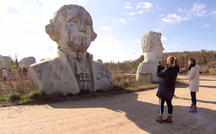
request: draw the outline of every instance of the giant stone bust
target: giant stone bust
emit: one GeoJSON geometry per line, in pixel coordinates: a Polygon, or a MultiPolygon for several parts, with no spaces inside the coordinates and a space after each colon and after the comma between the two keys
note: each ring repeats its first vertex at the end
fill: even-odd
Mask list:
{"type": "Polygon", "coordinates": [[[97,90],[104,90],[112,86],[113,82],[110,74],[106,68],[103,65],[93,61],[93,57],[87,50],[92,41],[94,41],[97,36],[93,29],[92,19],[90,15],[83,7],[75,5],[65,5],[60,8],[57,12],[53,19],[51,19],[49,24],[45,27],[46,31],[52,40],[58,44],[58,49],[57,56],[52,59],[48,59],[38,63],[31,65],[30,70],[31,78],[34,85],[37,89],[43,90],[47,93],[59,92],[59,91],[65,94],[70,93],[74,94],[78,93],[82,90],[96,91],[97,90]]]}
{"type": "Polygon", "coordinates": [[[163,53],[164,48],[163,48],[161,40],[161,33],[156,33],[158,32],[149,31],[151,32],[146,33],[143,37],[141,41],[141,45],[143,52],[144,57],[144,61],[141,63],[139,65],[137,70],[136,79],[139,82],[158,82],[159,80],[156,73],[157,69],[158,62],[161,61],[163,53]]]}

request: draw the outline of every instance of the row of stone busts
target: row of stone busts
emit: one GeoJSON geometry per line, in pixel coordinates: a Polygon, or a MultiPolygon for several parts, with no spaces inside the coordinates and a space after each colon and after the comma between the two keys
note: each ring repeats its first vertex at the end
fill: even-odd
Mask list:
{"type": "MultiPolygon", "coordinates": [[[[90,15],[83,7],[75,5],[65,5],[58,10],[55,17],[51,19],[50,23],[45,27],[46,31],[50,38],[58,44],[58,49],[57,56],[52,59],[42,61],[38,63],[31,65],[30,72],[31,79],[36,89],[44,90],[47,94],[60,91],[65,94],[71,93],[76,94],[83,90],[95,91],[100,90],[104,90],[108,89],[113,86],[113,83],[111,75],[107,69],[103,65],[102,61],[94,62],[93,57],[87,50],[91,43],[98,35],[94,32],[92,19],[90,15]]],[[[142,40],[142,46],[143,52],[145,59],[139,66],[137,72],[137,81],[157,81],[154,68],[159,60],[160,60],[163,49],[162,44],[160,40],[162,34],[151,31],[145,35],[142,40]]]]}

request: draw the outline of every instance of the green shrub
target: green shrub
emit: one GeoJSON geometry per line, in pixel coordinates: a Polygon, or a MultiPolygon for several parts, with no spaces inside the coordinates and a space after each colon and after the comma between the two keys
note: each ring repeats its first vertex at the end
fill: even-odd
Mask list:
{"type": "Polygon", "coordinates": [[[31,91],[28,95],[29,98],[35,100],[36,100],[46,95],[45,94],[43,91],[39,90],[34,90],[36,91],[31,91]]]}
{"type": "Polygon", "coordinates": [[[21,94],[16,92],[11,92],[13,93],[9,93],[7,96],[7,101],[12,102],[19,101],[21,98],[21,94]]]}

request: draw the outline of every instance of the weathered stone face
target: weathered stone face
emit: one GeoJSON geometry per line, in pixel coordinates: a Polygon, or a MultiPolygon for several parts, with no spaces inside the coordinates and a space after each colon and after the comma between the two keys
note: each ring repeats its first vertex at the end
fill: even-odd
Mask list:
{"type": "Polygon", "coordinates": [[[163,45],[162,47],[161,37],[161,33],[156,33],[158,32],[149,31],[151,32],[146,33],[143,37],[141,41],[141,45],[142,47],[143,53],[145,52],[149,52],[155,50],[162,50],[160,51],[164,50],[163,45]]]}
{"type": "Polygon", "coordinates": [[[91,17],[87,11],[82,7],[74,5],[66,5],[64,6],[58,10],[56,16],[52,19],[50,24],[46,26],[46,31],[54,41],[56,41],[60,47],[69,49],[76,52],[79,51],[83,52],[86,51],[90,44],[96,37],[97,36],[93,29],[93,26],[91,17]]]}
{"type": "Polygon", "coordinates": [[[29,70],[32,81],[34,86],[38,89],[43,90],[48,94],[54,92],[59,91],[65,94],[70,93],[75,94],[80,92],[80,90],[90,90],[88,91],[104,90],[112,86],[113,86],[111,75],[102,64],[97,63],[93,61],[93,57],[87,50],[91,42],[96,38],[96,34],[93,29],[92,21],[91,17],[87,11],[82,7],[75,5],[65,5],[58,10],[56,15],[45,28],[51,39],[58,43],[58,54],[56,58],[40,61],[42,62],[31,65],[29,70]]]}
{"type": "Polygon", "coordinates": [[[162,59],[163,53],[164,48],[163,48],[161,40],[161,33],[156,33],[158,32],[149,31],[151,32],[146,33],[143,37],[141,41],[141,45],[143,52],[144,57],[144,61],[143,62],[139,64],[137,71],[136,80],[140,82],[158,82],[159,80],[158,76],[157,78],[157,72],[156,74],[158,62],[162,59]]]}

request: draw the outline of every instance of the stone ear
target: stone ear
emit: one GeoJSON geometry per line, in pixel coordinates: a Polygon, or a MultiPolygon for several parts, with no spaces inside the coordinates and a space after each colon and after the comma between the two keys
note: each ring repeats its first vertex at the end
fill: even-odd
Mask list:
{"type": "Polygon", "coordinates": [[[159,33],[159,37],[161,38],[162,34],[163,33],[159,33]]]}
{"type": "Polygon", "coordinates": [[[91,40],[94,41],[96,39],[97,35],[92,29],[92,33],[91,40]]]}
{"type": "Polygon", "coordinates": [[[53,25],[52,23],[47,25],[46,24],[45,29],[47,34],[49,35],[51,39],[57,42],[59,39],[59,34],[56,29],[55,25],[53,25]]]}

